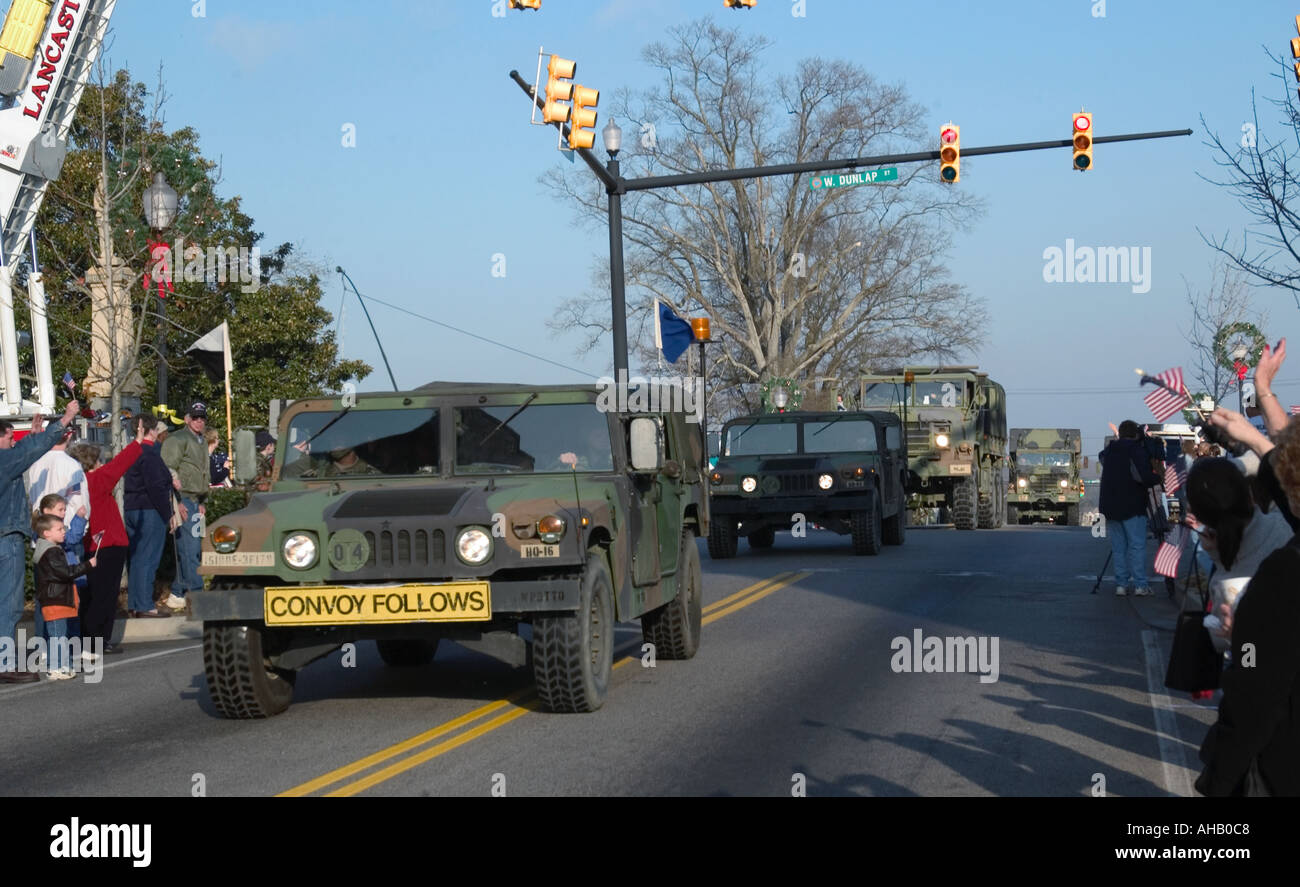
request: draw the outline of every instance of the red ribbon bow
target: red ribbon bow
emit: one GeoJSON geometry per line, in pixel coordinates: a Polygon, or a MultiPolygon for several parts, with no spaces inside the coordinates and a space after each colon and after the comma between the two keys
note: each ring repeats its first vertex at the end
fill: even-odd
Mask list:
{"type": "Polygon", "coordinates": [[[171,270],[171,251],[169,246],[164,242],[149,241],[150,264],[144,273],[143,283],[144,289],[148,291],[153,280],[157,281],[159,299],[165,299],[166,293],[174,293],[171,270]],[[153,275],[151,280],[151,271],[153,275]]]}

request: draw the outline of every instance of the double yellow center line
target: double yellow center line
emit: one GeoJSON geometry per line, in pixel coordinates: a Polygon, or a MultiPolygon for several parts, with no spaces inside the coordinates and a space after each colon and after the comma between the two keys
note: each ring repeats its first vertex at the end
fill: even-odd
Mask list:
{"type": "MultiPolygon", "coordinates": [[[[402,741],[281,793],[282,797],[306,796],[340,783],[336,788],[323,792],[324,796],[352,796],[491,732],[532,711],[540,710],[539,701],[534,690],[530,687],[484,705],[452,720],[402,741]],[[490,715],[495,716],[473,728],[458,732],[490,715]],[[354,779],[359,774],[377,767],[367,775],[354,779]]],[[[812,573],[789,571],[769,578],[745,588],[703,608],[702,625],[706,625],[760,600],[781,589],[808,577],[812,573]]],[[[616,670],[639,659],[625,655],[612,665],[616,670]]]]}

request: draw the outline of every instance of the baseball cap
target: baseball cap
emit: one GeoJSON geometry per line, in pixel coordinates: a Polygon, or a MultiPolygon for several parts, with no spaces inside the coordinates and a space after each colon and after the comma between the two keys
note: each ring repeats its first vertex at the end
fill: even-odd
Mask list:
{"type": "Polygon", "coordinates": [[[266,430],[256,432],[255,441],[256,448],[260,450],[275,443],[273,436],[266,430]]]}
{"type": "Polygon", "coordinates": [[[186,414],[192,418],[207,418],[207,410],[206,405],[200,402],[194,402],[189,408],[186,414]]]}

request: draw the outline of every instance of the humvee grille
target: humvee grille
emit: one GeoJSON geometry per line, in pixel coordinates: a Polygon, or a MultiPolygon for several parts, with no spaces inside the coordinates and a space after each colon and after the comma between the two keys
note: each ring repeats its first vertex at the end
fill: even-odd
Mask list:
{"type": "Polygon", "coordinates": [[[798,493],[807,492],[813,490],[815,485],[812,475],[807,474],[791,474],[781,476],[781,493],[798,493]]]}
{"type": "Polygon", "coordinates": [[[369,544],[370,554],[365,566],[379,568],[425,566],[443,564],[445,557],[445,539],[443,531],[435,530],[431,533],[423,529],[413,531],[403,530],[366,531],[365,536],[369,544]]]}

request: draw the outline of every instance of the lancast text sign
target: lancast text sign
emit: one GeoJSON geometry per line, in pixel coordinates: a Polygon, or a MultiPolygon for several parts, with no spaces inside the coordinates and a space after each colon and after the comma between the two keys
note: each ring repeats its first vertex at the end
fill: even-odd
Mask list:
{"type": "Polygon", "coordinates": [[[814,191],[831,188],[868,184],[873,184],[891,181],[897,181],[897,167],[825,175],[818,175],[810,178],[810,189],[814,191]]]}

